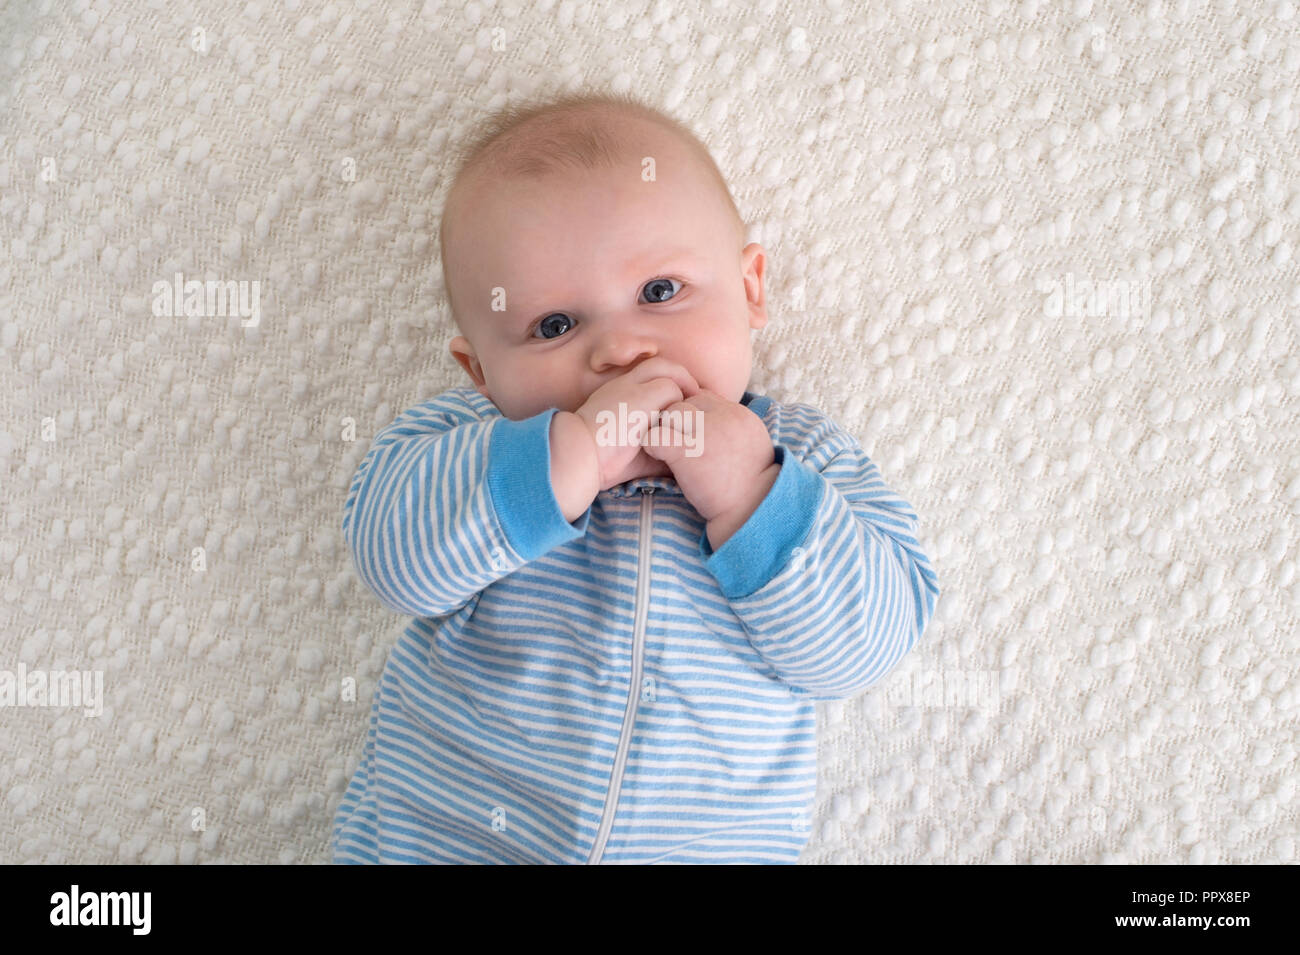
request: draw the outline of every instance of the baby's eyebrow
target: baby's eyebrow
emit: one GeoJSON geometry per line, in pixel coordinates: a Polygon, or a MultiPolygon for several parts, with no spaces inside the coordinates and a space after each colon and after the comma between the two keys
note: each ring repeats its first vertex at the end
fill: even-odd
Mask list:
{"type": "Polygon", "coordinates": [[[695,254],[693,250],[682,249],[673,251],[664,256],[659,257],[654,265],[650,267],[650,271],[659,271],[688,258],[692,257],[695,254]]]}

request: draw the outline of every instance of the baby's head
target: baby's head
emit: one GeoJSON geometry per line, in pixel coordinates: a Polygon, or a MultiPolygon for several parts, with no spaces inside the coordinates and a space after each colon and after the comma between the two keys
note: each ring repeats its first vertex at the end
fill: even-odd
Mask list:
{"type": "Polygon", "coordinates": [[[723,178],[703,144],[677,122],[625,96],[575,96],[501,111],[464,151],[444,207],[440,238],[444,282],[458,331],[449,348],[477,387],[509,419],[521,420],[552,407],[575,412],[593,391],[650,357],[659,356],[683,365],[702,387],[738,402],[748,385],[752,356],[750,331],[765,325],[764,250],[756,243],[745,244],[745,227],[723,178]]]}

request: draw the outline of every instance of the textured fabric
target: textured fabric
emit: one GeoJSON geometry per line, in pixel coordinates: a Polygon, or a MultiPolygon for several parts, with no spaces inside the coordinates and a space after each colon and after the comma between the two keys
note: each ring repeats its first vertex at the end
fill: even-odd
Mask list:
{"type": "Polygon", "coordinates": [[[852,438],[815,409],[746,393],[742,402],[762,418],[772,438],[780,476],[747,521],[714,552],[703,521],[670,477],[632,480],[601,492],[578,520],[565,522],[550,483],[549,425],[555,409],[513,422],[474,389],[461,387],[418,405],[380,432],[355,477],[344,510],[343,531],[361,580],[391,609],[416,616],[390,656],[376,694],[361,764],[341,803],[335,829],[336,860],[344,862],[651,863],[655,862],[794,863],[808,837],[817,777],[815,703],[855,695],[886,674],[917,641],[933,613],[939,586],[916,540],[917,518],[852,438]]]}
{"type": "Polygon", "coordinates": [[[921,519],[920,535],[944,589],[923,640],[883,679],[855,698],[818,704],[818,798],[802,863],[1295,864],[1299,859],[1300,543],[1300,7],[1295,0],[960,0],[802,3],[657,0],[458,4],[428,0],[21,0],[0,5],[0,666],[101,671],[103,715],[69,707],[0,708],[0,863],[328,863],[334,812],[360,761],[376,680],[406,624],[359,583],[337,524],[352,478],[375,435],[402,410],[469,381],[454,358],[436,234],[454,147],[495,107],[587,86],[633,92],[687,122],[709,145],[766,260],[767,325],[754,335],[753,391],[819,408],[855,437],[921,519]],[[262,283],[258,326],[234,314],[154,315],[153,285],[190,277],[262,283]],[[1065,285],[1128,279],[1149,290],[1147,315],[1058,303],[1065,285]]]}

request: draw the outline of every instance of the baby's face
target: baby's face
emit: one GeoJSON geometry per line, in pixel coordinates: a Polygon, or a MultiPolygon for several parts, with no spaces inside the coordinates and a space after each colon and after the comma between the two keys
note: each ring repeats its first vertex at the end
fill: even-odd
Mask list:
{"type": "Polygon", "coordinates": [[[476,385],[509,419],[521,420],[552,407],[575,412],[596,389],[653,356],[681,364],[703,388],[738,402],[749,382],[752,355],[750,331],[766,324],[763,284],[764,252],[756,242],[743,248],[727,206],[687,148],[666,134],[645,154],[655,157],[655,181],[644,181],[635,161],[615,170],[550,176],[544,180],[478,183],[469,192],[447,253],[446,269],[465,337],[457,336],[449,347],[476,385]]]}

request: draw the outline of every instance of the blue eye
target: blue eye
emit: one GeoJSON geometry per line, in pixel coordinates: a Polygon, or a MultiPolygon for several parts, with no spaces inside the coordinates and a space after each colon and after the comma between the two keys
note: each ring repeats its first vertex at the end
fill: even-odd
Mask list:
{"type": "MultiPolygon", "coordinates": [[[[539,336],[548,339],[552,339],[561,335],[572,325],[572,320],[567,316],[562,313],[554,313],[545,317],[538,324],[536,328],[536,332],[541,332],[548,327],[555,331],[556,327],[556,321],[562,323],[562,327],[557,330],[554,335],[543,334],[539,336]]],[[[534,337],[538,337],[535,333],[534,337]]]]}
{"type": "Polygon", "coordinates": [[[669,278],[660,278],[651,281],[644,286],[645,289],[655,289],[656,291],[650,293],[647,297],[651,303],[656,303],[666,301],[677,293],[672,290],[671,284],[677,281],[669,278]],[[664,294],[664,287],[667,282],[668,286],[668,294],[664,294]]]}

